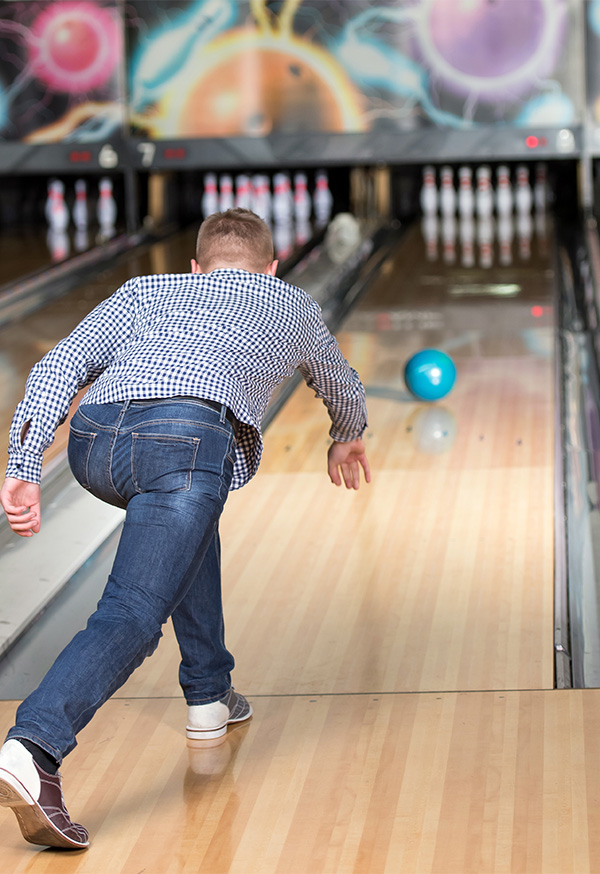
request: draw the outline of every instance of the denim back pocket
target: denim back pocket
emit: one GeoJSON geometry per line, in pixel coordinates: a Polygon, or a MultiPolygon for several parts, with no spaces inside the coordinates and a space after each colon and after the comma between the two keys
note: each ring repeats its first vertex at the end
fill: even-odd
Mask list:
{"type": "Polygon", "coordinates": [[[182,436],[133,432],[132,437],[132,479],[134,487],[138,493],[155,492],[172,492],[190,490],[192,475],[200,443],[200,438],[182,436]]]}
{"type": "Polygon", "coordinates": [[[91,453],[97,434],[92,432],[84,432],[76,430],[71,424],[68,445],[68,459],[70,467],[75,478],[83,488],[90,491],[90,482],[89,463],[91,453]]]}

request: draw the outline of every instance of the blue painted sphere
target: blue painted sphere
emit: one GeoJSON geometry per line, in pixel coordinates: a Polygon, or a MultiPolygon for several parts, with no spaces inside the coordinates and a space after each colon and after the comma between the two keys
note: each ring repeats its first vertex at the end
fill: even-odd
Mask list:
{"type": "Polygon", "coordinates": [[[427,401],[434,401],[443,398],[450,392],[454,385],[456,377],[456,368],[451,358],[442,351],[435,349],[424,349],[414,355],[406,362],[404,375],[407,387],[417,398],[427,401]]]}

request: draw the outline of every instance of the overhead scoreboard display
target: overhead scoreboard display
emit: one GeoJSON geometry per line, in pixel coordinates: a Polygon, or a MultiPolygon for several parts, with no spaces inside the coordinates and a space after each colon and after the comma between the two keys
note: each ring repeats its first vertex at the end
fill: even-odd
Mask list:
{"type": "Polygon", "coordinates": [[[133,166],[137,168],[274,166],[278,164],[401,162],[462,159],[466,153],[476,158],[579,155],[582,147],[582,126],[590,100],[585,92],[582,59],[594,21],[595,0],[582,5],[578,0],[452,0],[153,0],[0,0],[0,170],[44,164],[105,166],[133,166]]]}

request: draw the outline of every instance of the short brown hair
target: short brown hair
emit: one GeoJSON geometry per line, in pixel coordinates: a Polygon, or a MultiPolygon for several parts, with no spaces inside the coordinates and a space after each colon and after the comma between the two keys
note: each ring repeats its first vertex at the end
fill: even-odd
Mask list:
{"type": "Polygon", "coordinates": [[[208,272],[219,264],[247,269],[253,272],[262,272],[275,259],[271,232],[266,224],[260,217],[250,210],[241,208],[233,208],[223,212],[217,212],[207,217],[201,225],[198,233],[196,247],[196,260],[204,272],[208,272]]]}

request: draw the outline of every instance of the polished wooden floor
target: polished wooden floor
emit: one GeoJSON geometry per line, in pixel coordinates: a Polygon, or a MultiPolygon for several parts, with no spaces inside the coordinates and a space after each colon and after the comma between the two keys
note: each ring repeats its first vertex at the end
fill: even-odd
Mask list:
{"type": "MultiPolygon", "coordinates": [[[[11,812],[0,812],[1,869],[30,872],[256,874],[490,874],[600,872],[600,817],[597,786],[600,761],[600,691],[557,691],[553,687],[553,389],[552,274],[536,248],[531,261],[489,271],[426,264],[419,232],[408,232],[377,281],[338,332],[343,351],[362,375],[369,396],[372,484],[353,494],[331,486],[324,472],[328,422],[324,407],[302,386],[269,429],[262,472],[248,487],[230,497],[222,524],[225,605],[228,643],[238,659],[233,682],[253,702],[254,718],[214,746],[185,746],[185,706],[177,686],[177,650],[170,627],[158,649],[81,734],[80,744],[63,765],[65,796],[71,813],[91,830],[92,846],[85,854],[38,850],[23,843],[11,812]],[[403,388],[403,363],[414,350],[431,344],[448,349],[457,364],[458,382],[450,396],[434,406],[415,403],[403,388]]],[[[9,726],[15,703],[0,702],[0,717],[9,726]]]]}

